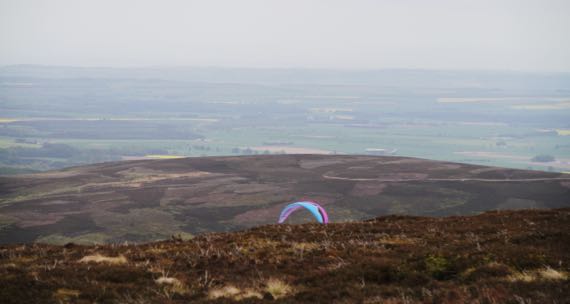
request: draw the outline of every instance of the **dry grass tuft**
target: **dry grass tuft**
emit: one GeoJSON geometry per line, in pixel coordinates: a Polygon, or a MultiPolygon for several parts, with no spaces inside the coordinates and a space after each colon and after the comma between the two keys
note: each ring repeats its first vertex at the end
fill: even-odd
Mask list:
{"type": "Polygon", "coordinates": [[[378,241],[379,244],[386,245],[412,245],[416,243],[418,241],[415,239],[411,238],[404,235],[394,235],[392,236],[382,236],[378,241]]]}
{"type": "Polygon", "coordinates": [[[189,292],[189,291],[183,283],[179,280],[175,278],[163,276],[155,280],[157,284],[165,286],[168,290],[168,291],[179,294],[185,294],[189,292]]]}
{"type": "Polygon", "coordinates": [[[251,298],[263,299],[261,298],[263,298],[262,294],[254,290],[248,289],[234,297],[234,299],[239,301],[240,300],[251,298]]]}
{"type": "Polygon", "coordinates": [[[241,290],[234,286],[230,285],[221,288],[217,288],[211,289],[208,293],[208,299],[228,298],[232,298],[234,300],[240,301],[246,299],[254,298],[261,299],[263,298],[262,294],[252,289],[241,290]]]}
{"type": "Polygon", "coordinates": [[[161,277],[157,279],[156,278],[155,282],[160,285],[181,285],[181,283],[178,279],[170,277],[161,277]]]}
{"type": "Polygon", "coordinates": [[[535,280],[537,278],[536,277],[533,273],[524,271],[520,272],[517,272],[507,277],[507,280],[513,282],[531,282],[535,280]]]}
{"type": "Polygon", "coordinates": [[[116,265],[125,264],[127,263],[127,259],[122,255],[121,255],[117,257],[108,257],[97,253],[98,254],[92,255],[90,255],[86,256],[79,260],[79,262],[84,263],[94,262],[95,263],[106,263],[116,265]]]}
{"type": "Polygon", "coordinates": [[[54,292],[53,296],[60,301],[62,301],[66,302],[72,299],[72,298],[76,298],[80,296],[80,291],[63,288],[61,288],[54,292]]]}
{"type": "Polygon", "coordinates": [[[569,275],[565,272],[556,270],[548,266],[538,271],[538,273],[540,277],[546,280],[567,280],[569,275]]]}
{"type": "Polygon", "coordinates": [[[544,267],[544,268],[532,271],[526,271],[518,272],[508,277],[507,279],[512,282],[518,282],[516,281],[525,282],[530,282],[542,280],[551,281],[568,280],[568,274],[563,271],[559,271],[554,269],[549,266],[544,267]]]}
{"type": "Polygon", "coordinates": [[[273,279],[269,279],[266,283],[266,287],[265,291],[266,291],[272,295],[274,299],[278,299],[283,297],[292,292],[293,290],[291,286],[281,280],[272,278],[273,279]]]}
{"type": "Polygon", "coordinates": [[[18,267],[15,263],[6,263],[8,264],[4,264],[0,265],[0,268],[14,268],[14,269],[18,267]]]}
{"type": "Polygon", "coordinates": [[[229,285],[231,286],[225,286],[221,288],[216,288],[209,290],[208,294],[208,298],[210,299],[227,298],[231,298],[235,297],[241,293],[241,292],[237,287],[233,286],[229,285]]]}
{"type": "Polygon", "coordinates": [[[159,247],[151,247],[146,250],[148,253],[155,254],[162,254],[167,251],[166,249],[159,247]]]}
{"type": "Polygon", "coordinates": [[[292,244],[292,248],[298,251],[300,251],[309,252],[319,248],[321,246],[315,243],[301,242],[295,242],[293,243],[292,244]]]}

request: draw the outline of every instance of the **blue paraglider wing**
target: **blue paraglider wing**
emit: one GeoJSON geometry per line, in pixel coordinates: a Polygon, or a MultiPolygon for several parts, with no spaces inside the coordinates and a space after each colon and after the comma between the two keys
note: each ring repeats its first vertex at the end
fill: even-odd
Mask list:
{"type": "Polygon", "coordinates": [[[328,223],[328,216],[325,210],[320,205],[315,202],[309,201],[302,202],[298,202],[287,205],[283,210],[280,215],[279,219],[279,223],[283,223],[289,216],[291,214],[299,209],[304,208],[311,212],[312,215],[316,218],[319,223],[324,223],[324,224],[328,223]]]}

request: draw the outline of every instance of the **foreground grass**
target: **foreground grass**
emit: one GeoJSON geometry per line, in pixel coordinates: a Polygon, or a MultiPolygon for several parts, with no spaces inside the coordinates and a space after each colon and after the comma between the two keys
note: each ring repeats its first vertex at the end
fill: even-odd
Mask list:
{"type": "Polygon", "coordinates": [[[39,245],[13,245],[0,247],[0,298],[3,303],[197,303],[205,302],[222,303],[232,302],[249,303],[263,302],[305,303],[568,303],[570,296],[570,231],[570,209],[491,212],[471,217],[430,218],[391,216],[364,222],[331,224],[326,226],[313,224],[266,226],[236,233],[201,235],[187,242],[179,239],[140,245],[113,245],[83,246],[70,243],[64,246],[39,245]]]}

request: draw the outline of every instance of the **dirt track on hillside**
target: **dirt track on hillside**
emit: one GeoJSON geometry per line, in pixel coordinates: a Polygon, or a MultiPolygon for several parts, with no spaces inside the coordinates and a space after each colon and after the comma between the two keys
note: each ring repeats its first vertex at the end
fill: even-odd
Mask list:
{"type": "Polygon", "coordinates": [[[339,180],[352,181],[368,181],[391,182],[418,182],[416,181],[425,182],[468,182],[472,181],[481,182],[528,182],[551,181],[570,181],[570,177],[568,178],[538,178],[516,179],[491,179],[469,178],[457,178],[453,179],[441,178],[429,178],[407,179],[393,179],[371,178],[352,178],[332,176],[326,174],[321,176],[325,179],[339,180]]]}

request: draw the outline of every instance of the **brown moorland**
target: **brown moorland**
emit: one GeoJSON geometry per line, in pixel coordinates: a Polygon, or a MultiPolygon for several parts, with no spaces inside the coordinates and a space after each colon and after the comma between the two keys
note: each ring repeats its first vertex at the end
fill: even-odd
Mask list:
{"type": "MultiPolygon", "coordinates": [[[[71,242],[84,244],[158,241],[179,234],[187,237],[207,232],[235,231],[276,222],[280,210],[288,203],[303,199],[317,200],[324,206],[334,222],[359,221],[389,214],[429,216],[472,215],[491,210],[530,208],[570,208],[570,176],[565,174],[480,166],[394,156],[390,157],[350,155],[259,155],[255,156],[192,158],[180,159],[128,161],[98,164],[42,173],[0,178],[0,244],[37,242],[59,244],[71,242]]],[[[292,224],[313,220],[300,214],[291,219],[292,224]]]]}
{"type": "Polygon", "coordinates": [[[494,211],[474,216],[430,217],[386,216],[366,221],[328,224],[268,225],[240,232],[203,234],[188,241],[178,239],[137,245],[133,244],[85,246],[70,243],[64,246],[37,244],[0,246],[0,299],[2,303],[257,303],[266,302],[289,303],[570,303],[570,209],[544,210],[494,211]]]}

